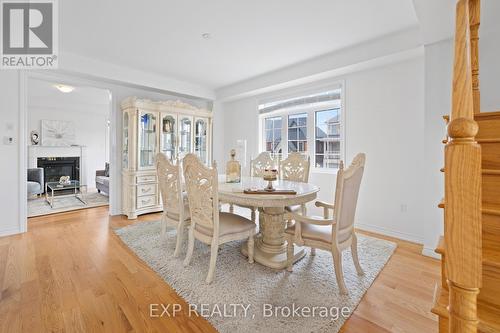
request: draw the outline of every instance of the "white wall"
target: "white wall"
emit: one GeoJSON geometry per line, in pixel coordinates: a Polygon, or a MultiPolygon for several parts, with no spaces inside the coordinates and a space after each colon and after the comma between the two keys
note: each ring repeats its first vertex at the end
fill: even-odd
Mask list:
{"type": "Polygon", "coordinates": [[[480,55],[480,80],[481,102],[481,112],[485,112],[500,111],[500,60],[499,62],[500,46],[499,38],[500,32],[500,20],[498,20],[498,14],[500,11],[500,1],[496,0],[481,0],[481,18],[479,47],[480,55]]]}
{"type": "MultiPolygon", "coordinates": [[[[358,227],[383,233],[419,242],[423,241],[422,215],[423,149],[424,115],[424,66],[423,57],[416,59],[355,73],[332,79],[345,81],[346,150],[346,158],[349,163],[357,152],[367,153],[367,164],[358,206],[357,217],[358,227]]],[[[248,139],[248,159],[258,153],[258,120],[257,105],[259,100],[268,97],[260,95],[223,104],[225,128],[224,138],[226,153],[233,147],[237,139],[248,139]]],[[[317,173],[311,175],[310,181],[321,187],[319,199],[332,201],[336,177],[332,174],[317,173]]],[[[273,94],[287,94],[285,90],[273,94]]]]}
{"type": "Polygon", "coordinates": [[[446,126],[442,116],[450,113],[451,109],[452,70],[453,64],[453,41],[449,39],[425,46],[425,127],[423,135],[424,143],[424,163],[422,171],[424,176],[423,203],[423,214],[422,227],[424,235],[424,247],[423,254],[435,256],[434,250],[437,244],[439,236],[443,234],[443,210],[438,208],[438,204],[444,196],[444,175],[438,170],[444,166],[444,146],[442,142],[446,134],[446,126]]]}
{"type": "Polygon", "coordinates": [[[20,211],[20,196],[19,179],[26,176],[26,171],[20,169],[20,150],[18,144],[20,124],[19,123],[19,103],[20,99],[19,90],[19,75],[17,71],[9,70],[2,70],[0,73],[0,135],[2,139],[0,143],[0,154],[2,161],[0,164],[0,182],[4,190],[0,192],[0,206],[2,213],[2,218],[0,221],[0,235],[4,235],[16,233],[22,230],[21,227],[19,211],[20,211]],[[16,141],[11,145],[5,145],[3,141],[6,136],[13,136],[16,141]]]}

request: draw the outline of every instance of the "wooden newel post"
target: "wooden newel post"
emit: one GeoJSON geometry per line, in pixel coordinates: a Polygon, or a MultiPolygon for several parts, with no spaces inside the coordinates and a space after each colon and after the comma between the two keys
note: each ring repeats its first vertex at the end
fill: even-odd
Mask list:
{"type": "Polygon", "coordinates": [[[454,70],[453,75],[452,110],[448,127],[448,134],[450,138],[445,148],[445,233],[446,273],[449,290],[449,333],[477,333],[478,320],[477,313],[477,297],[482,281],[481,191],[481,146],[474,140],[478,130],[478,126],[474,119],[474,99],[473,76],[477,77],[473,71],[470,32],[470,8],[475,9],[476,0],[459,0],[457,4],[456,22],[454,70]]]}
{"type": "Polygon", "coordinates": [[[446,205],[445,214],[445,242],[447,259],[446,268],[449,291],[449,332],[458,333],[477,332],[478,319],[477,314],[477,296],[481,285],[482,267],[481,220],[481,148],[474,140],[478,127],[474,120],[463,118],[458,118],[450,122],[448,129],[450,140],[445,149],[445,201],[446,205]]]}

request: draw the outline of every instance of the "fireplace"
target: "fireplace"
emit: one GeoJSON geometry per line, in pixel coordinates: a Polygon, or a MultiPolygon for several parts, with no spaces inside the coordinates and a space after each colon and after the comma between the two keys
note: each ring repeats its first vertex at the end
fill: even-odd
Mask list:
{"type": "Polygon", "coordinates": [[[37,167],[44,168],[44,179],[45,183],[50,182],[59,181],[61,176],[69,176],[71,180],[80,180],[80,157],[37,157],[37,167]]]}

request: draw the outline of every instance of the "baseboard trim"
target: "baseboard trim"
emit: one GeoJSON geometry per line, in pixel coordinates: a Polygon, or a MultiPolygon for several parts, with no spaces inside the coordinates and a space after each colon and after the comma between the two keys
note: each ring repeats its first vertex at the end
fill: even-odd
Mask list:
{"type": "Polygon", "coordinates": [[[4,229],[0,229],[0,237],[8,236],[22,233],[22,232],[19,227],[20,226],[17,226],[13,227],[4,229]]]}
{"type": "Polygon", "coordinates": [[[386,228],[370,224],[360,223],[355,223],[355,227],[359,229],[368,231],[381,234],[392,237],[411,242],[419,244],[423,244],[424,243],[422,238],[418,236],[412,234],[396,231],[386,228]]]}
{"type": "Polygon", "coordinates": [[[441,260],[441,255],[437,253],[436,253],[434,249],[430,248],[424,246],[423,250],[422,251],[422,255],[434,258],[440,260],[441,260]]]}

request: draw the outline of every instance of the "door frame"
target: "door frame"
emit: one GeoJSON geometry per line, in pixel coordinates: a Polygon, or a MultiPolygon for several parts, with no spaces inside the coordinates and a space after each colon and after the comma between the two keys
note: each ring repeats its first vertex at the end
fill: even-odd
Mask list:
{"type": "Polygon", "coordinates": [[[19,74],[19,135],[18,144],[20,148],[19,157],[20,174],[18,182],[20,191],[19,196],[19,232],[23,233],[27,231],[28,218],[27,195],[27,183],[26,176],[28,152],[27,138],[28,134],[28,82],[30,78],[51,81],[57,80],[72,83],[76,85],[84,85],[108,91],[110,95],[109,109],[110,129],[109,145],[110,167],[110,181],[109,206],[109,215],[120,215],[119,204],[116,199],[118,190],[116,187],[118,184],[117,180],[121,179],[121,173],[117,165],[119,163],[113,163],[118,149],[116,145],[118,132],[116,119],[117,111],[114,107],[115,103],[115,99],[112,90],[107,88],[105,84],[101,84],[97,81],[85,79],[73,74],[67,73],[45,73],[40,71],[30,72],[21,70],[19,74]]]}

